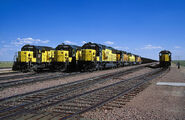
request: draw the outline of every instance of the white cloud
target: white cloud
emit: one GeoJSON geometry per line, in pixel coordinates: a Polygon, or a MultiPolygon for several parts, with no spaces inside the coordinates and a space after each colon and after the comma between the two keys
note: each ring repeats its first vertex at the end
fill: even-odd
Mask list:
{"type": "Polygon", "coordinates": [[[177,49],[182,48],[180,46],[176,46],[173,48],[177,49]]]}
{"type": "Polygon", "coordinates": [[[146,45],[142,48],[141,49],[151,50],[154,49],[162,49],[162,47],[160,46],[155,46],[148,44],[150,45],[146,45]]]}
{"type": "Polygon", "coordinates": [[[82,44],[88,43],[86,41],[82,41],[82,44]]]}
{"type": "Polygon", "coordinates": [[[77,44],[74,42],[73,42],[67,40],[63,42],[66,44],[70,44],[75,45],[77,44]]]}
{"type": "Polygon", "coordinates": [[[114,43],[115,42],[107,41],[103,43],[105,43],[105,44],[109,45],[113,45],[114,43]]]}
{"type": "Polygon", "coordinates": [[[113,48],[117,49],[121,49],[121,47],[117,46],[113,47],[113,48]]]}
{"type": "Polygon", "coordinates": [[[44,40],[40,41],[41,43],[45,44],[51,42],[48,40],[44,40]]]}
{"type": "Polygon", "coordinates": [[[112,48],[114,48],[120,50],[128,50],[130,48],[128,47],[124,47],[116,46],[112,48]]]}
{"type": "Polygon", "coordinates": [[[34,39],[30,37],[26,38],[16,38],[18,39],[14,42],[11,43],[17,46],[27,44],[34,44],[43,43],[44,44],[49,43],[49,40],[46,40],[34,39]]]}

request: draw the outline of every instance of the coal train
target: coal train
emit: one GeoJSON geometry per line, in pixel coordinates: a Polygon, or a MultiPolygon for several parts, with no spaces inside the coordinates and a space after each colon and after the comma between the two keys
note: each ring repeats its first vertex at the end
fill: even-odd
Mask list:
{"type": "Polygon", "coordinates": [[[12,69],[16,71],[28,72],[29,71],[40,71],[44,69],[49,69],[55,71],[77,70],[82,71],[91,71],[104,69],[109,68],[115,68],[124,66],[140,64],[144,63],[155,62],[155,60],[150,59],[139,56],[131,53],[127,53],[126,51],[118,50],[108,46],[100,44],[88,42],[89,43],[85,43],[82,47],[74,45],[70,45],[62,44],[59,45],[54,49],[50,47],[45,46],[25,45],[22,47],[21,51],[18,52],[18,56],[16,56],[16,60],[14,62],[12,69]]]}

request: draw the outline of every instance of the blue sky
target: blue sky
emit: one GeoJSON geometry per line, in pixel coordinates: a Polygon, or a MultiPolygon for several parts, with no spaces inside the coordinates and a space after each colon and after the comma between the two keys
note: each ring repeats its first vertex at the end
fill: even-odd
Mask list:
{"type": "Polygon", "coordinates": [[[82,45],[86,42],[95,42],[111,46],[118,49],[134,53],[146,57],[154,59],[158,59],[158,54],[160,50],[166,49],[171,51],[173,55],[173,59],[185,59],[185,0],[0,0],[0,61],[11,61],[16,53],[24,44],[45,45],[55,47],[59,44],[64,43],[82,45]]]}

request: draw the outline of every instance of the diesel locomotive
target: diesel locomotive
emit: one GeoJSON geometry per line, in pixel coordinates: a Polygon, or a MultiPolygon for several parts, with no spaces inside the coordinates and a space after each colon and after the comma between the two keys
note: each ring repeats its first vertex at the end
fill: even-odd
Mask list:
{"type": "Polygon", "coordinates": [[[12,68],[13,70],[25,72],[30,71],[39,71],[45,68],[47,68],[51,67],[51,62],[53,61],[54,57],[54,49],[50,47],[42,46],[28,45],[24,45],[21,49],[21,51],[18,51],[18,57],[16,54],[16,60],[15,60],[12,68]]]}
{"type": "Polygon", "coordinates": [[[144,63],[153,62],[155,62],[150,59],[144,58],[138,55],[132,54],[133,53],[128,53],[125,51],[115,49],[111,47],[100,44],[88,42],[89,43],[85,43],[82,47],[74,45],[61,44],[59,45],[54,49],[53,48],[44,46],[26,45],[22,47],[21,51],[18,52],[18,56],[17,56],[12,69],[14,70],[26,72],[27,71],[39,71],[43,69],[49,69],[53,71],[64,71],[68,70],[72,71],[76,70],[85,71],[91,71],[104,69],[109,68],[113,68],[125,66],[130,65],[134,65],[144,63]]]}
{"type": "Polygon", "coordinates": [[[159,56],[160,67],[167,67],[171,66],[171,52],[167,50],[162,50],[164,51],[160,51],[159,56]]]}
{"type": "Polygon", "coordinates": [[[79,62],[80,70],[85,71],[91,71],[101,69],[109,68],[113,68],[121,66],[136,64],[140,64],[141,62],[141,57],[139,56],[137,56],[137,62],[136,60],[136,56],[130,53],[127,54],[125,51],[121,51],[114,49],[114,48],[99,44],[95,43],[92,43],[91,42],[84,44],[82,47],[82,57],[79,62]]]}
{"type": "Polygon", "coordinates": [[[81,57],[81,48],[80,46],[72,45],[67,45],[63,43],[63,44],[58,45],[55,49],[54,59],[52,67],[53,67],[53,70],[58,71],[64,71],[68,70],[72,68],[74,70],[78,69],[78,63],[81,57]]]}

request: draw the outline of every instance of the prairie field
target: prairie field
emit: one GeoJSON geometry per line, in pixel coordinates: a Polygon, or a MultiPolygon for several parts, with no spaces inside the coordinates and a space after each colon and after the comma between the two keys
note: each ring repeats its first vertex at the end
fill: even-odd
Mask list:
{"type": "Polygon", "coordinates": [[[176,64],[177,64],[178,61],[180,62],[180,65],[185,66],[185,60],[176,60],[171,61],[176,64]]]}
{"type": "Polygon", "coordinates": [[[0,68],[8,67],[12,67],[13,63],[13,61],[0,61],[0,68]]]}

